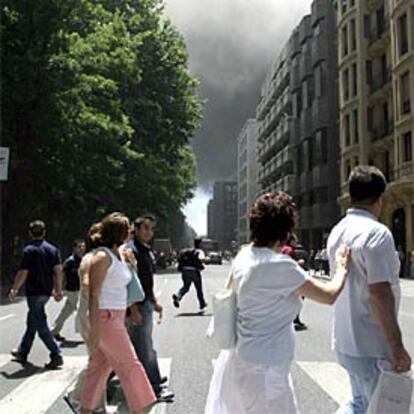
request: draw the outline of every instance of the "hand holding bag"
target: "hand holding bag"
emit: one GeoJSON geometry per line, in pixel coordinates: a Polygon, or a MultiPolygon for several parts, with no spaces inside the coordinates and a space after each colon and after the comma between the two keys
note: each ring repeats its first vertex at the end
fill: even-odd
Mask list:
{"type": "Polygon", "coordinates": [[[234,283],[233,274],[231,273],[226,287],[217,293],[212,297],[213,307],[213,316],[210,322],[207,332],[207,337],[211,338],[220,349],[230,349],[235,346],[237,337],[236,329],[237,321],[237,298],[234,283]]]}
{"type": "Polygon", "coordinates": [[[410,407],[413,389],[413,370],[406,373],[398,373],[393,371],[388,367],[381,365],[379,367],[381,371],[377,385],[371,399],[368,409],[367,414],[411,414],[410,407]]]}
{"type": "Polygon", "coordinates": [[[143,289],[137,273],[133,268],[133,267],[129,265],[129,269],[132,275],[132,277],[130,281],[127,286],[127,302],[128,306],[136,302],[141,302],[145,300],[145,293],[143,289]]]}

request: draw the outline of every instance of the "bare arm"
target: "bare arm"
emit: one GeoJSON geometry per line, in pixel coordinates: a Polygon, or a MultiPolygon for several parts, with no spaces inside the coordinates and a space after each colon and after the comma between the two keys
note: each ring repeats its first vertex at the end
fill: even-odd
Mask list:
{"type": "Polygon", "coordinates": [[[99,329],[99,316],[98,312],[99,298],[103,283],[105,279],[107,271],[110,265],[110,258],[103,252],[98,252],[92,259],[89,271],[89,316],[91,329],[89,339],[89,346],[92,351],[95,348],[99,341],[100,334],[99,329]]]}
{"type": "Polygon", "coordinates": [[[28,276],[28,270],[24,269],[20,270],[19,270],[14,281],[12,288],[10,289],[9,296],[10,301],[14,300],[20,288],[22,287],[26,280],[28,276]]]}
{"type": "Polygon", "coordinates": [[[395,299],[390,285],[388,282],[369,284],[369,299],[373,313],[380,327],[381,331],[385,337],[390,349],[390,353],[391,361],[395,370],[399,372],[409,371],[411,364],[411,360],[403,345],[401,333],[395,311],[395,299]]]}
{"type": "Polygon", "coordinates": [[[296,291],[297,295],[306,297],[317,302],[330,305],[334,303],[341,292],[344,286],[347,274],[348,274],[350,257],[350,249],[343,245],[338,251],[336,255],[336,266],[332,280],[330,282],[324,283],[314,279],[310,279],[296,291]]]}
{"type": "Polygon", "coordinates": [[[63,275],[63,268],[61,264],[57,265],[53,267],[55,277],[54,284],[55,282],[54,291],[54,296],[57,301],[61,300],[62,298],[63,275]]]}

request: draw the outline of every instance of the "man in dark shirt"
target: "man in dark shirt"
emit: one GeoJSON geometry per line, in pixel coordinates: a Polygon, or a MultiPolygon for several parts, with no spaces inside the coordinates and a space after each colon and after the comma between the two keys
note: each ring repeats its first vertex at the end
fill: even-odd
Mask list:
{"type": "Polygon", "coordinates": [[[85,252],[86,248],[84,240],[76,240],[73,244],[73,252],[65,261],[63,265],[63,270],[66,282],[65,295],[67,298],[65,304],[53,324],[52,332],[56,340],[61,341],[65,341],[65,339],[60,333],[66,320],[74,313],[77,308],[79,298],[80,282],[79,273],[78,273],[81,260],[85,252]]]}
{"type": "Polygon", "coordinates": [[[24,248],[21,265],[9,294],[10,301],[14,300],[20,288],[25,284],[25,288],[28,306],[27,325],[26,330],[18,349],[11,352],[16,361],[25,364],[32,346],[36,332],[49,350],[51,361],[44,366],[49,369],[53,369],[63,365],[63,360],[59,346],[56,342],[48,326],[45,307],[52,294],[57,302],[62,299],[62,278],[63,280],[61,261],[59,250],[45,240],[46,228],[42,221],[38,220],[29,224],[29,234],[32,241],[24,248]]]}
{"type": "Polygon", "coordinates": [[[158,302],[153,290],[154,286],[155,258],[149,244],[153,240],[156,221],[153,216],[143,216],[134,221],[135,235],[134,239],[125,246],[133,251],[138,263],[138,274],[146,296],[144,302],[140,303],[139,307],[142,320],[140,325],[130,325],[129,331],[132,342],[138,357],[144,367],[159,401],[170,401],[174,398],[174,394],[162,383],[166,382],[166,378],[161,378],[157,357],[157,353],[154,349],[152,336],[153,326],[153,315],[154,311],[158,313],[162,316],[163,308],[158,302]]]}

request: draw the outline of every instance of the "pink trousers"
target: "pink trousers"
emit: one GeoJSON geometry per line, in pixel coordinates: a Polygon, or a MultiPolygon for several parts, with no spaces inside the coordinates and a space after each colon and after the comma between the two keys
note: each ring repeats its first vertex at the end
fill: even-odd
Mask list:
{"type": "Polygon", "coordinates": [[[130,411],[139,411],[155,402],[156,398],[151,385],[148,379],[144,369],[138,359],[132,345],[124,324],[125,310],[106,310],[99,310],[100,336],[100,342],[91,355],[89,361],[83,390],[81,398],[82,407],[91,411],[96,408],[105,389],[108,378],[112,370],[115,372],[119,379],[128,403],[130,411]]]}

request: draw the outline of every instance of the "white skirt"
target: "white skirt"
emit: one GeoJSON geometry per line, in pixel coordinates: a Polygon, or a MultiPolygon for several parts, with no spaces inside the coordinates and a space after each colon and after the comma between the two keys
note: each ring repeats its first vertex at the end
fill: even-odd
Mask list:
{"type": "Polygon", "coordinates": [[[269,366],[250,363],[243,360],[232,350],[224,350],[220,353],[215,365],[204,414],[297,414],[297,407],[290,372],[290,361],[284,366],[269,366]]]}

